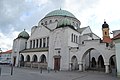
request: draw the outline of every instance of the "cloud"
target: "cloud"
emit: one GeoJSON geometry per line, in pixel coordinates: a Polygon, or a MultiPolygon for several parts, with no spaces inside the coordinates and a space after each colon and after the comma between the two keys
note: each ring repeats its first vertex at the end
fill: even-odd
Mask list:
{"type": "Polygon", "coordinates": [[[15,31],[13,32],[8,35],[6,35],[0,32],[0,43],[1,47],[0,47],[3,51],[7,50],[12,49],[13,42],[13,38],[16,38],[18,33],[20,32],[15,31]]]}
{"type": "Polygon", "coordinates": [[[99,36],[102,37],[102,25],[104,21],[104,18],[110,26],[110,30],[111,29],[110,31],[114,29],[117,28],[115,29],[120,29],[118,26],[120,26],[119,22],[118,22],[120,19],[120,11],[118,9],[120,6],[119,4],[120,2],[119,0],[114,0],[116,1],[112,0],[70,0],[72,1],[66,0],[65,3],[64,7],[71,12],[81,21],[81,26],[79,27],[84,27],[89,25],[94,33],[95,33],[99,36]]]}
{"type": "Polygon", "coordinates": [[[110,30],[120,29],[119,27],[120,25],[119,23],[120,19],[120,12],[118,8],[120,7],[119,2],[120,4],[120,1],[118,0],[80,0],[0,0],[0,38],[0,44],[2,48],[6,48],[9,49],[11,45],[11,49],[12,47],[12,43],[13,39],[15,39],[19,33],[25,29],[30,33],[32,26],[37,25],[38,25],[38,23],[45,15],[54,10],[62,8],[62,9],[67,10],[74,14],[78,20],[79,19],[81,22],[81,26],[79,27],[84,27],[89,25],[94,33],[95,33],[99,36],[102,37],[102,33],[101,28],[104,20],[105,18],[107,22],[110,26],[110,30]],[[8,43],[5,42],[10,42],[8,43]]]}
{"type": "MultiPolygon", "coordinates": [[[[53,0],[0,0],[0,28],[0,44],[2,49],[7,49],[11,47],[12,49],[12,43],[13,39],[15,39],[20,32],[24,29],[28,30],[29,33],[30,31],[32,27],[32,26],[37,25],[40,20],[41,19],[49,12],[52,10],[56,9],[56,6],[59,6],[59,9],[61,5],[62,4],[58,5],[59,1],[53,0]]],[[[60,0],[63,1],[65,0],[60,0]]]]}

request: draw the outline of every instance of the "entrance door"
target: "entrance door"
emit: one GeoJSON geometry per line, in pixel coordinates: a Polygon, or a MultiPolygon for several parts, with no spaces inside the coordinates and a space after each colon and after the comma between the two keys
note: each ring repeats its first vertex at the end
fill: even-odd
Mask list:
{"type": "Polygon", "coordinates": [[[60,70],[60,58],[54,58],[54,70],[60,70]]]}
{"type": "Polygon", "coordinates": [[[16,61],[16,57],[13,57],[13,66],[15,66],[16,61]]]}

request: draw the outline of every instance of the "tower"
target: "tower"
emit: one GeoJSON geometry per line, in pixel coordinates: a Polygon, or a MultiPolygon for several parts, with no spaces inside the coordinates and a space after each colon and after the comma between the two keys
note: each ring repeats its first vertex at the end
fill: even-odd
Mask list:
{"type": "Polygon", "coordinates": [[[19,64],[20,57],[20,54],[19,54],[22,49],[23,51],[26,47],[27,40],[29,39],[29,35],[25,30],[21,32],[16,39],[14,39],[13,43],[12,56],[12,62],[13,66],[19,66],[20,62],[19,64]]]}
{"type": "Polygon", "coordinates": [[[103,42],[110,43],[111,43],[111,40],[109,34],[109,26],[106,22],[105,20],[103,25],[102,23],[102,27],[103,37],[103,42]]]}

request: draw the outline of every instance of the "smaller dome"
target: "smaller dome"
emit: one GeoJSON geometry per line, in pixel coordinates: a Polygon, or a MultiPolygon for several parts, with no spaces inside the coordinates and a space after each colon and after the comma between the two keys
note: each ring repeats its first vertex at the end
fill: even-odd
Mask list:
{"type": "Polygon", "coordinates": [[[109,28],[109,26],[106,22],[105,20],[104,23],[102,26],[102,28],[109,28]]]}
{"type": "Polygon", "coordinates": [[[28,39],[29,38],[29,34],[25,31],[25,28],[24,31],[21,32],[18,36],[18,38],[23,38],[28,39]]]}
{"type": "Polygon", "coordinates": [[[57,25],[57,28],[68,26],[70,26],[74,28],[72,24],[70,19],[65,18],[61,20],[60,20],[57,25]]]}

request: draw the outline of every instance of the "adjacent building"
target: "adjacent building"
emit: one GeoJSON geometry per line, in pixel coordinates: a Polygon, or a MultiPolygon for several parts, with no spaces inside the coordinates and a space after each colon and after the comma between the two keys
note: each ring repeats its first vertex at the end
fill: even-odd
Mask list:
{"type": "Polygon", "coordinates": [[[7,50],[9,51],[1,52],[0,55],[0,64],[10,64],[11,62],[11,58],[12,50],[7,50]]]}
{"type": "Polygon", "coordinates": [[[113,39],[115,43],[115,47],[116,57],[117,69],[117,76],[120,77],[120,30],[115,30],[114,32],[113,30],[113,35],[114,35],[113,39]]]}

